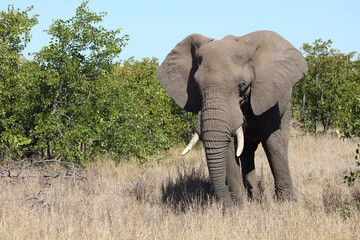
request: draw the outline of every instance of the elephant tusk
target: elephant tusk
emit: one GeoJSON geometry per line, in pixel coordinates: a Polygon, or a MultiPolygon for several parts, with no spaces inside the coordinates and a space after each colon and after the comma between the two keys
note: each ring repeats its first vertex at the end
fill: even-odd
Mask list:
{"type": "Polygon", "coordinates": [[[191,140],[187,146],[181,154],[183,156],[187,154],[193,147],[197,142],[199,139],[199,135],[197,133],[193,133],[195,134],[193,135],[191,140]]]}
{"type": "Polygon", "coordinates": [[[244,146],[244,135],[242,127],[243,126],[239,127],[236,131],[237,141],[237,146],[236,155],[238,158],[241,154],[243,150],[244,146]]]}

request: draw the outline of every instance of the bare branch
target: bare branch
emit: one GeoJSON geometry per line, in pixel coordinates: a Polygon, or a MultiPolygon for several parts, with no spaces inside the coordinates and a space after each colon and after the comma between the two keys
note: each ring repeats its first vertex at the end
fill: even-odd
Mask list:
{"type": "Polygon", "coordinates": [[[70,162],[62,161],[58,159],[38,160],[32,159],[26,159],[19,161],[8,161],[3,164],[0,168],[0,178],[31,178],[48,179],[61,177],[74,179],[77,180],[83,180],[87,179],[91,175],[97,175],[96,172],[85,168],[80,165],[70,162]]]}

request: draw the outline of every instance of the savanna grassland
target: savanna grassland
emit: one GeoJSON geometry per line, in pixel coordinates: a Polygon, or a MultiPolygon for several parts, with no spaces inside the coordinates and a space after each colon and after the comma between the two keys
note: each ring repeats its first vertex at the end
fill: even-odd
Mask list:
{"type": "Polygon", "coordinates": [[[92,12],[88,6],[89,1],[83,1],[72,18],[54,20],[46,31],[52,41],[33,54],[33,60],[24,59],[23,52],[31,39],[31,29],[40,21],[32,6],[22,10],[11,5],[0,14],[0,240],[27,239],[262,239],[360,239],[360,178],[350,187],[343,183],[345,175],[359,170],[355,163],[355,150],[359,141],[360,91],[360,58],[353,52],[345,54],[331,47],[332,41],[315,40],[313,44],[304,43],[302,49],[309,68],[307,75],[294,86],[291,105],[294,119],[308,132],[318,133],[338,129],[348,138],[355,137],[359,139],[344,141],[330,135],[310,136],[293,130],[289,150],[290,165],[298,202],[279,202],[274,199],[273,179],[262,148],[258,148],[256,163],[261,193],[259,199],[245,201],[244,205],[223,211],[223,207],[214,199],[203,150],[199,145],[185,157],[179,157],[184,146],[173,147],[173,143],[184,141],[191,126],[196,126],[196,115],[190,115],[180,109],[161,86],[156,76],[159,65],[157,58],[137,60],[133,58],[118,62],[119,56],[131,38],[120,29],[108,30],[101,26],[105,12],[92,12]],[[91,164],[83,171],[79,168],[71,168],[63,162],[43,164],[44,159],[66,160],[71,164],[91,164]],[[28,159],[42,159],[42,163],[34,161],[29,164],[28,159]],[[168,152],[153,155],[161,150],[171,148],[168,152]],[[136,156],[138,159],[128,159],[123,156],[136,156]],[[51,171],[44,171],[45,167],[51,167],[51,171]],[[111,156],[103,156],[104,152],[111,156]]]}
{"type": "Polygon", "coordinates": [[[357,142],[348,140],[343,141],[331,136],[302,136],[292,132],[289,155],[292,174],[298,201],[280,203],[273,198],[273,179],[263,151],[260,146],[256,154],[257,173],[262,191],[259,201],[246,201],[241,209],[236,207],[224,213],[222,208],[214,199],[207,170],[203,149],[199,146],[185,157],[179,157],[183,147],[175,148],[143,165],[137,164],[133,161],[118,163],[104,157],[93,163],[86,180],[68,179],[61,177],[45,181],[38,178],[10,179],[5,177],[0,180],[0,239],[172,239],[360,239],[360,184],[350,187],[343,183],[344,174],[356,170],[354,155],[357,142]]]}

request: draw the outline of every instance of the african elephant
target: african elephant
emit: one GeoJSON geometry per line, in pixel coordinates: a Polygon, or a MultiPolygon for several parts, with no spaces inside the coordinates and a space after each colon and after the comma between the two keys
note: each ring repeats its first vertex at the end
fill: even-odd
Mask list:
{"type": "Polygon", "coordinates": [[[288,162],[288,149],[290,122],[290,101],[292,85],[299,81],[307,71],[307,64],[301,53],[286,40],[276,33],[269,31],[258,31],[239,37],[230,35],[220,40],[216,40],[197,34],[192,34],[177,44],[173,50],[169,53],[157,71],[157,77],[161,84],[180,107],[188,111],[198,114],[196,133],[184,153],[190,149],[199,136],[204,146],[210,176],[216,196],[226,205],[231,205],[235,202],[242,202],[246,187],[249,194],[257,192],[257,184],[255,177],[254,153],[260,141],[264,149],[274,178],[276,196],[280,199],[290,200],[295,198],[288,162]]]}

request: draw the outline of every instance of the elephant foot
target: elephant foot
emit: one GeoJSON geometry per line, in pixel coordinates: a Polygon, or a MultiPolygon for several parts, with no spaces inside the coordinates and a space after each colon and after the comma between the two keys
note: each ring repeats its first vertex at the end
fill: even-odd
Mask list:
{"type": "Polygon", "coordinates": [[[246,192],[243,184],[242,181],[240,181],[236,183],[238,184],[234,184],[234,183],[228,185],[232,201],[232,204],[238,207],[240,207],[243,205],[244,201],[245,192],[246,192]]]}
{"type": "Polygon", "coordinates": [[[278,201],[290,201],[297,202],[297,198],[292,187],[286,188],[287,189],[275,187],[275,196],[278,201]]]}
{"type": "Polygon", "coordinates": [[[242,207],[244,202],[243,196],[235,196],[237,197],[232,197],[232,203],[233,205],[238,207],[242,207]]]}
{"type": "Polygon", "coordinates": [[[255,170],[253,170],[247,174],[245,178],[244,183],[249,198],[255,200],[259,199],[261,194],[260,193],[259,183],[256,175],[255,170]]]}

